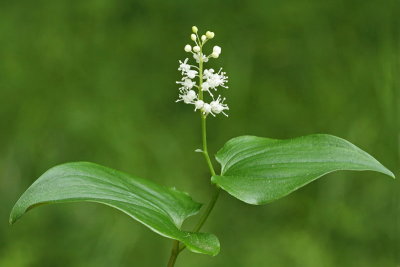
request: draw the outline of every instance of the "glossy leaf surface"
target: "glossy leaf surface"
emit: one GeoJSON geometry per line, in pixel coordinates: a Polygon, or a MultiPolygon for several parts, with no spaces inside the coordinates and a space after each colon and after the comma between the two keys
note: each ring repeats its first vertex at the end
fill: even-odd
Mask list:
{"type": "Polygon", "coordinates": [[[181,241],[193,252],[215,255],[219,253],[219,241],[213,234],[187,232],[179,229],[186,218],[197,213],[202,205],[195,202],[185,193],[172,189],[160,186],[148,180],[137,178],[124,173],[97,164],[86,162],[75,162],[60,165],[50,169],[35,181],[20,198],[13,208],[10,217],[10,223],[13,223],[29,210],[39,205],[55,203],[84,201],[104,204],[120,210],[162,236],[181,241]]]}
{"type": "Polygon", "coordinates": [[[243,136],[231,139],[224,146],[215,156],[222,167],[221,175],[212,177],[212,181],[233,196],[249,204],[264,204],[283,197],[322,176],[331,172],[341,170],[366,171],[375,171],[394,177],[392,173],[371,156],[346,140],[331,135],[317,134],[286,140],[281,140],[249,136],[243,136]]]}

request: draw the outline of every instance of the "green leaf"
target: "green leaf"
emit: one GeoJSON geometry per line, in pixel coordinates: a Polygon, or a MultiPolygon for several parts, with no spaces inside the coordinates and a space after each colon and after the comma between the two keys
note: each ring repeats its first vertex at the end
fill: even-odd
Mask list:
{"type": "Polygon", "coordinates": [[[195,214],[200,210],[201,204],[195,202],[185,193],[172,189],[160,186],[150,181],[130,176],[126,174],[97,164],[85,162],[63,164],[52,168],[46,172],[33,183],[20,198],[12,209],[9,222],[13,223],[29,210],[37,206],[44,204],[85,201],[104,204],[120,210],[162,236],[181,241],[189,249],[194,252],[215,255],[219,253],[219,242],[216,236],[206,233],[185,232],[179,229],[186,218],[195,214]]]}
{"type": "Polygon", "coordinates": [[[303,186],[328,173],[339,170],[370,171],[380,172],[394,178],[393,173],[386,168],[371,156],[346,140],[331,135],[317,134],[286,140],[280,140],[250,136],[244,136],[230,139],[216,155],[217,160],[222,166],[221,176],[212,176],[212,181],[233,196],[247,203],[257,205],[267,203],[283,197],[303,186]]]}

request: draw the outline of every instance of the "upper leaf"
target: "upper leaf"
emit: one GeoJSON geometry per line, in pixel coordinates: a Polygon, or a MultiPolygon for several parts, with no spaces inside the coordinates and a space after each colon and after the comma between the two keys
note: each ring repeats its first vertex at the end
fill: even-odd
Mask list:
{"type": "Polygon", "coordinates": [[[52,168],[46,172],[31,185],[20,198],[12,209],[10,217],[10,223],[14,223],[18,219],[26,212],[32,208],[43,204],[84,201],[101,203],[117,209],[125,213],[134,219],[140,222],[155,232],[165,237],[178,240],[185,244],[191,251],[215,256],[219,251],[219,241],[213,234],[188,232],[180,230],[182,222],[188,217],[197,213],[202,205],[195,202],[185,193],[172,189],[160,186],[150,181],[130,176],[126,174],[97,164],[86,162],[76,162],[63,164],[52,168]]]}
{"type": "Polygon", "coordinates": [[[249,204],[264,204],[283,197],[327,173],[340,170],[348,170],[363,171],[367,170],[380,172],[394,178],[393,173],[386,168],[371,156],[346,140],[331,135],[317,134],[286,140],[280,140],[250,136],[242,136],[229,140],[215,157],[222,167],[221,176],[212,176],[212,181],[233,196],[249,204]]]}

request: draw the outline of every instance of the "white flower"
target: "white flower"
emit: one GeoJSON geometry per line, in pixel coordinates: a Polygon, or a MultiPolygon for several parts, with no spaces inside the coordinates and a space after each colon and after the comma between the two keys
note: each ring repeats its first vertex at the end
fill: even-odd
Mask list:
{"type": "MultiPolygon", "coordinates": [[[[199,63],[200,53],[195,53],[193,56],[197,63],[199,63]]],[[[204,62],[208,62],[208,58],[204,55],[202,55],[202,61],[204,62]]]]}
{"type": "Polygon", "coordinates": [[[221,99],[221,96],[218,96],[218,98],[210,103],[212,113],[218,114],[222,113],[226,116],[228,117],[228,115],[223,111],[225,110],[229,110],[229,108],[226,104],[222,103],[225,101],[225,98],[221,99]]]}
{"type": "Polygon", "coordinates": [[[227,81],[228,77],[224,75],[227,73],[223,72],[222,73],[222,68],[217,72],[219,73],[214,73],[214,71],[213,69],[205,70],[203,76],[206,80],[207,81],[203,83],[202,88],[203,91],[209,91],[209,88],[216,90],[217,90],[217,87],[222,86],[220,87],[228,88],[225,84],[228,80],[227,81]],[[205,88],[203,88],[205,83],[206,84],[207,84],[205,88]]]}
{"type": "Polygon", "coordinates": [[[182,101],[187,104],[193,104],[195,99],[197,98],[197,96],[196,92],[192,90],[191,90],[184,89],[180,90],[181,94],[179,94],[179,98],[176,102],[182,101]]]}
{"type": "Polygon", "coordinates": [[[183,62],[180,59],[179,61],[179,65],[180,63],[178,70],[182,72],[182,74],[186,73],[186,72],[190,71],[191,66],[188,63],[187,65],[188,59],[187,57],[183,62]]]}
{"type": "Polygon", "coordinates": [[[175,83],[180,84],[183,86],[180,88],[188,89],[192,89],[193,87],[194,85],[195,87],[195,82],[192,81],[192,80],[185,78],[187,79],[185,79],[182,81],[178,81],[175,83]]]}
{"type": "Polygon", "coordinates": [[[202,42],[203,42],[207,39],[206,35],[202,35],[201,38],[202,42]]]}
{"type": "Polygon", "coordinates": [[[183,99],[185,103],[191,103],[197,96],[196,92],[192,90],[190,90],[190,92],[189,90],[183,99]]]}
{"type": "Polygon", "coordinates": [[[209,92],[210,86],[210,84],[206,81],[207,82],[203,82],[201,86],[201,90],[203,91],[207,91],[211,94],[210,90],[209,92]]]}
{"type": "Polygon", "coordinates": [[[185,44],[184,51],[186,52],[190,52],[191,51],[191,47],[188,43],[186,46],[185,44]]]}
{"type": "Polygon", "coordinates": [[[194,79],[196,76],[198,72],[194,70],[190,70],[186,72],[187,77],[191,79],[194,79]]]}
{"type": "Polygon", "coordinates": [[[203,73],[203,79],[209,79],[214,72],[214,69],[205,69],[203,73]]]}
{"type": "Polygon", "coordinates": [[[199,50],[201,50],[199,46],[194,46],[193,49],[194,52],[197,53],[201,51],[199,50]]]}
{"type": "Polygon", "coordinates": [[[202,110],[204,115],[209,115],[207,114],[212,113],[212,109],[210,104],[206,103],[204,103],[202,110]]]}
{"type": "Polygon", "coordinates": [[[194,102],[195,107],[195,111],[199,109],[202,109],[204,105],[204,101],[202,100],[198,100],[194,102]]]}

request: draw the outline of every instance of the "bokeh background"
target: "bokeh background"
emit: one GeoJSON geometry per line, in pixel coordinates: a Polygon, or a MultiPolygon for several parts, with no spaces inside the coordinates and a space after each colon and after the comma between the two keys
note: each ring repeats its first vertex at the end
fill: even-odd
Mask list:
{"type": "MultiPolygon", "coordinates": [[[[314,133],[330,133],[349,140],[373,155],[399,177],[400,84],[399,5],[398,0],[339,0],[335,1],[303,0],[192,1],[64,0],[11,1],[2,0],[0,7],[0,266],[50,266],[98,267],[107,266],[165,266],[169,255],[172,240],[164,239],[128,217],[108,207],[87,203],[48,206],[33,210],[12,227],[8,225],[9,212],[21,193],[40,175],[51,166],[69,161],[92,161],[189,192],[196,201],[207,202],[212,190],[206,165],[201,155],[192,151],[201,146],[199,117],[189,106],[174,103],[177,97],[178,60],[187,57],[182,47],[188,42],[191,26],[196,24],[201,31],[212,30],[217,34],[212,43],[222,46],[222,56],[209,64],[213,67],[223,66],[230,77],[229,89],[224,92],[230,106],[229,118],[209,118],[209,150],[215,152],[231,137],[247,134],[277,138],[287,138],[314,133]]],[[[376,172],[344,172],[331,174],[285,198],[265,206],[250,206],[223,194],[204,229],[218,235],[222,246],[219,256],[212,257],[185,252],[180,255],[177,266],[398,266],[400,262],[400,183],[376,172]]],[[[189,220],[185,227],[189,228],[193,221],[189,220]]]]}

